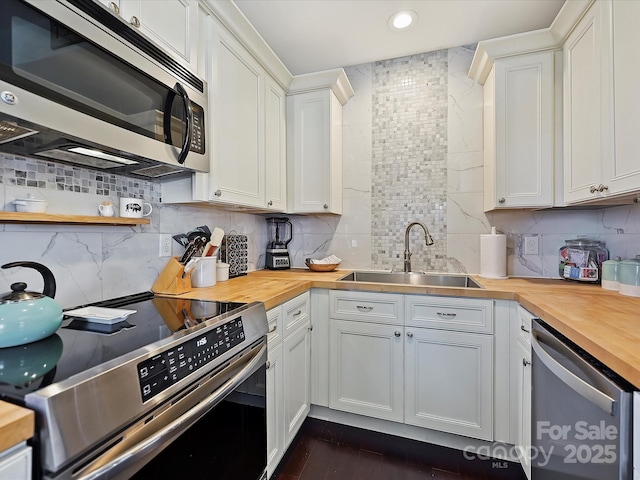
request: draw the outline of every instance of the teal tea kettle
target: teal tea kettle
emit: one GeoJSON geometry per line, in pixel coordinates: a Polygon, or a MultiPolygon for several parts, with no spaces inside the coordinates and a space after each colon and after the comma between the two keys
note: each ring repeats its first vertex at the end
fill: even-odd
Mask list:
{"type": "Polygon", "coordinates": [[[0,295],[0,348],[16,346],[37,341],[52,335],[60,326],[63,318],[62,309],[53,299],[56,289],[55,279],[51,271],[45,266],[36,262],[24,261],[11,262],[0,267],[4,269],[16,267],[22,267],[35,269],[42,275],[44,282],[43,293],[32,292],[26,291],[27,284],[23,282],[16,282],[11,285],[11,292],[0,295]]]}

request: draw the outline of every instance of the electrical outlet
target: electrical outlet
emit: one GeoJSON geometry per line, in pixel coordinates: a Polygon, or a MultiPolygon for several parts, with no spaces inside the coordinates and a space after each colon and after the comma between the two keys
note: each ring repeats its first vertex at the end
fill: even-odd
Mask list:
{"type": "Polygon", "coordinates": [[[170,257],[172,253],[172,234],[159,234],[159,257],[170,257]]]}
{"type": "Polygon", "coordinates": [[[536,255],[539,253],[539,249],[538,236],[524,236],[524,255],[536,255]]]}

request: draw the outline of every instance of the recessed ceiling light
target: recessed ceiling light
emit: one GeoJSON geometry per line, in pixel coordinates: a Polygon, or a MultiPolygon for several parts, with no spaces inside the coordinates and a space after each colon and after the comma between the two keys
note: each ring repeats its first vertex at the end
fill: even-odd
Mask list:
{"type": "Polygon", "coordinates": [[[409,10],[405,10],[396,13],[389,18],[388,23],[388,27],[392,30],[404,30],[411,26],[417,17],[417,13],[413,11],[409,10]]]}

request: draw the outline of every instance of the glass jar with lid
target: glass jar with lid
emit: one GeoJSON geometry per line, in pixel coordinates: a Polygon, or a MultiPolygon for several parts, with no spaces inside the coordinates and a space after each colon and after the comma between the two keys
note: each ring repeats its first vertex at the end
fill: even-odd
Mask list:
{"type": "Polygon", "coordinates": [[[575,238],[577,239],[566,240],[564,245],[559,250],[559,274],[561,278],[569,280],[594,283],[600,283],[602,275],[602,263],[608,259],[609,255],[604,242],[598,240],[583,238],[575,238]]]}

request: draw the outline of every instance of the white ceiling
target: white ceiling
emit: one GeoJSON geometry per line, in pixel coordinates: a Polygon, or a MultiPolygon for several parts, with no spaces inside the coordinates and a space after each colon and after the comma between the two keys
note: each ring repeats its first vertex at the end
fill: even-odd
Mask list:
{"type": "Polygon", "coordinates": [[[234,0],[236,4],[293,75],[355,65],[471,44],[484,40],[549,27],[565,0],[234,0]],[[418,13],[418,21],[405,32],[393,32],[387,28],[387,20],[395,12],[408,9],[418,13]]]}

